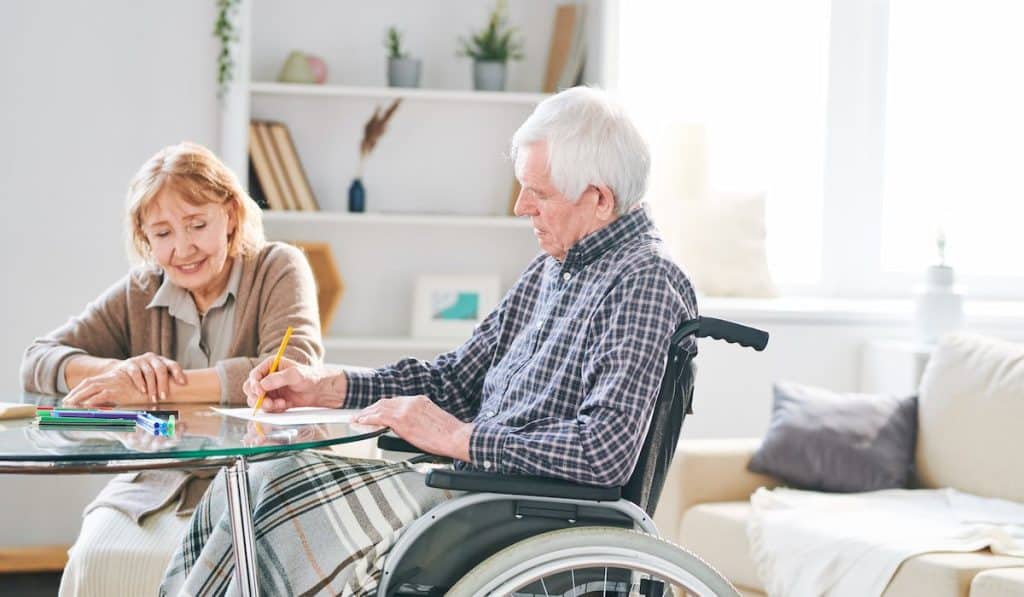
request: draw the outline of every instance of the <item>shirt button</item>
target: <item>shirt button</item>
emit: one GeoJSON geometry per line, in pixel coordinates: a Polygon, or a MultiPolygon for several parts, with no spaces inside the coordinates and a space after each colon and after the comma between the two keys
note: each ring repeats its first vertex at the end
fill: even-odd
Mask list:
{"type": "Polygon", "coordinates": [[[483,468],[486,469],[490,469],[492,465],[492,464],[489,460],[485,460],[483,463],[483,468]]]}
{"type": "Polygon", "coordinates": [[[497,413],[495,411],[491,410],[492,411],[487,411],[486,416],[488,417],[492,417],[496,416],[497,413]]]}
{"type": "Polygon", "coordinates": [[[562,277],[564,281],[568,281],[571,279],[572,275],[570,272],[565,272],[562,277]]]}

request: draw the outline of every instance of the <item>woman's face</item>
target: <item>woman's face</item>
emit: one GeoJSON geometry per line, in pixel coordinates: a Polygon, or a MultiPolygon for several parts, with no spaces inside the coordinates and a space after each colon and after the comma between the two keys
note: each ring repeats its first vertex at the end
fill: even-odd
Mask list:
{"type": "Polygon", "coordinates": [[[174,284],[191,292],[198,303],[213,301],[223,292],[230,274],[228,249],[230,236],[235,230],[235,219],[222,204],[208,203],[198,206],[188,203],[177,189],[167,186],[158,193],[153,202],[144,213],[142,220],[142,229],[156,261],[174,284]]]}

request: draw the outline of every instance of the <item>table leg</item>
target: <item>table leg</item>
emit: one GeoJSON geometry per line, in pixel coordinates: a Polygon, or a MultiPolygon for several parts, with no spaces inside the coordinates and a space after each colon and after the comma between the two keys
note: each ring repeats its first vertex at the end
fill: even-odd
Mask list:
{"type": "Polygon", "coordinates": [[[247,462],[243,456],[239,456],[233,465],[225,468],[225,479],[234,554],[235,573],[240,592],[243,597],[258,597],[259,594],[254,543],[254,535],[247,469],[247,462]]]}

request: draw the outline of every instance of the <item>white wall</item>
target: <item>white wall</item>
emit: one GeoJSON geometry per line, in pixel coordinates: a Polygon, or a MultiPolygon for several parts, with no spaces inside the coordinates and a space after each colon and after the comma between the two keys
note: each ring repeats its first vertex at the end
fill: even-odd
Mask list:
{"type": "MultiPolygon", "coordinates": [[[[0,7],[0,200],[0,251],[5,288],[0,299],[0,321],[5,339],[0,344],[0,385],[8,394],[0,400],[17,399],[18,368],[23,350],[34,337],[57,327],[127,271],[122,240],[123,201],[128,182],[139,166],[160,147],[186,139],[217,147],[216,58],[219,45],[211,33],[216,11],[214,0],[109,0],[86,2],[43,0],[5,0],[0,7]]],[[[81,509],[105,481],[98,477],[0,477],[0,545],[69,543],[77,533],[81,509]]]]}

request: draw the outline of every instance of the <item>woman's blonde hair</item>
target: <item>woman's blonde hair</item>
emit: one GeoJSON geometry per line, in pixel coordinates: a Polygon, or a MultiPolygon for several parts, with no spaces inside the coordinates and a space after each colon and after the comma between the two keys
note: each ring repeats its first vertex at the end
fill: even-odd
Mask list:
{"type": "Polygon", "coordinates": [[[127,196],[128,251],[134,261],[151,261],[151,249],[142,229],[142,218],[158,194],[167,187],[175,188],[189,203],[198,206],[211,203],[222,204],[235,219],[235,229],[229,238],[228,255],[232,257],[256,254],[265,243],[260,207],[241,187],[236,176],[208,149],[192,142],[183,142],[160,150],[141,167],[132,180],[127,196]]]}

